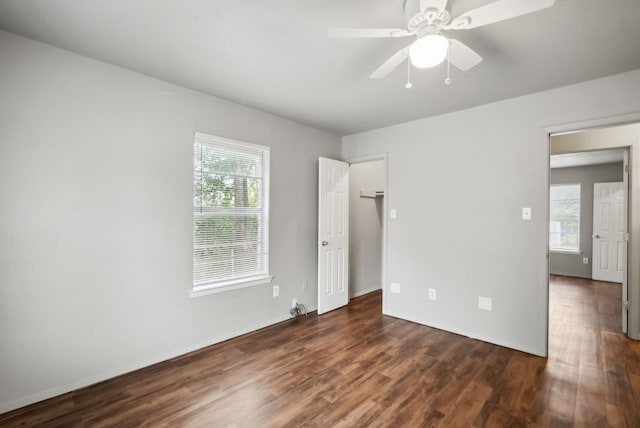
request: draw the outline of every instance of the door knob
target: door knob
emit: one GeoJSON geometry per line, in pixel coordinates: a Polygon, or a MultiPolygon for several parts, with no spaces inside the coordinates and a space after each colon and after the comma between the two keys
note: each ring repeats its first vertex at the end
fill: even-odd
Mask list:
{"type": "Polygon", "coordinates": [[[599,239],[600,237],[600,236],[596,234],[591,236],[593,237],[591,238],[594,238],[599,239]]]}
{"type": "Polygon", "coordinates": [[[327,246],[328,244],[328,242],[326,241],[322,241],[322,246],[327,246]]]}

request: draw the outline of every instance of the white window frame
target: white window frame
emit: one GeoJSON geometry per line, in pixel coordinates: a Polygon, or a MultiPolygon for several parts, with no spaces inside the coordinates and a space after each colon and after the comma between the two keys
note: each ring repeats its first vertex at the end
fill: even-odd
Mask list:
{"type": "MultiPolygon", "coordinates": [[[[579,199],[578,222],[577,243],[575,249],[571,248],[552,247],[551,242],[551,235],[552,231],[551,222],[551,208],[550,206],[549,231],[549,251],[555,253],[576,254],[580,254],[582,253],[580,245],[581,245],[581,235],[580,231],[582,219],[582,202],[581,183],[558,183],[550,185],[550,190],[549,194],[551,198],[551,187],[572,187],[577,186],[579,199]]],[[[551,199],[550,199],[549,203],[551,204],[551,199]]]]}
{"type": "MultiPolygon", "coordinates": [[[[248,149],[261,151],[263,157],[262,192],[261,199],[263,224],[262,233],[262,245],[266,249],[265,268],[264,272],[251,276],[231,279],[223,281],[213,281],[196,284],[193,280],[190,293],[191,297],[195,297],[262,284],[270,282],[274,277],[270,275],[269,250],[269,227],[270,149],[269,147],[212,135],[199,132],[195,132],[193,147],[194,149],[193,158],[195,162],[196,156],[195,150],[198,144],[205,144],[213,146],[223,147],[226,149],[237,147],[239,151],[248,149]]],[[[195,222],[195,212],[196,206],[194,206],[194,214],[192,222],[195,222]]],[[[193,173],[195,178],[196,171],[195,168],[193,173]]],[[[197,196],[194,189],[194,197],[197,196]]],[[[195,245],[195,238],[192,244],[195,245]]],[[[192,263],[192,272],[194,267],[192,263]]]]}

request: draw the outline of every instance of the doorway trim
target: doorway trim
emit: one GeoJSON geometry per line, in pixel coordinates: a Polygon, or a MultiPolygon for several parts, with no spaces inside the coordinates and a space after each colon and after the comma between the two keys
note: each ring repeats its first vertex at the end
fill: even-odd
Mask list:
{"type": "MultiPolygon", "coordinates": [[[[627,283],[629,304],[628,309],[628,336],[633,339],[640,340],[640,263],[632,263],[640,258],[640,133],[631,136],[625,141],[614,141],[610,143],[592,143],[587,146],[568,143],[562,147],[551,148],[551,136],[586,131],[596,131],[600,129],[621,127],[627,125],[640,125],[640,112],[636,113],[606,117],[583,121],[543,127],[543,140],[547,150],[547,159],[546,163],[547,171],[547,216],[549,211],[548,204],[550,163],[550,155],[555,154],[592,150],[614,148],[627,148],[629,169],[628,224],[629,241],[627,251],[627,283]],[[637,213],[635,221],[632,213],[637,213]]],[[[547,243],[547,266],[546,285],[539,295],[544,302],[545,312],[545,322],[540,324],[543,329],[540,333],[545,356],[548,354],[549,282],[549,252],[547,243]]],[[[549,233],[549,222],[547,218],[547,242],[549,233]]]]}
{"type": "Polygon", "coordinates": [[[387,214],[388,206],[388,153],[379,153],[377,154],[373,154],[354,157],[343,159],[343,161],[349,163],[349,165],[373,161],[382,160],[383,162],[383,179],[384,187],[382,190],[384,191],[383,204],[382,239],[381,272],[382,306],[382,313],[387,314],[387,288],[388,284],[387,277],[387,244],[388,218],[387,214]]]}

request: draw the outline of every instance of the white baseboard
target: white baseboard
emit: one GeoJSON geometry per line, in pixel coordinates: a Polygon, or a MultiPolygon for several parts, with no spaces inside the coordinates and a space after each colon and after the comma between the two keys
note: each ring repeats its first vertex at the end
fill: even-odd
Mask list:
{"type": "Polygon", "coordinates": [[[541,353],[534,347],[508,341],[502,339],[470,332],[435,323],[430,323],[428,324],[420,320],[407,318],[407,317],[398,315],[393,313],[387,312],[386,315],[434,328],[467,337],[471,339],[478,340],[489,343],[508,348],[543,357],[546,356],[541,353]]]}
{"type": "Polygon", "coordinates": [[[11,401],[0,403],[0,414],[7,412],[79,389],[146,367],[161,362],[234,338],[278,323],[290,319],[290,316],[285,315],[280,317],[242,329],[226,335],[220,336],[182,348],[163,353],[154,357],[132,363],[103,372],[94,376],[86,377],[70,383],[61,385],[23,397],[11,401]]]}
{"type": "Polygon", "coordinates": [[[588,276],[578,275],[574,273],[553,272],[552,272],[550,272],[550,275],[565,276],[571,277],[588,279],[592,279],[591,276],[588,276]]]}
{"type": "Polygon", "coordinates": [[[381,289],[381,287],[371,287],[373,288],[369,288],[362,290],[355,291],[355,290],[351,293],[350,294],[350,298],[355,298],[372,292],[377,291],[381,289]]]}

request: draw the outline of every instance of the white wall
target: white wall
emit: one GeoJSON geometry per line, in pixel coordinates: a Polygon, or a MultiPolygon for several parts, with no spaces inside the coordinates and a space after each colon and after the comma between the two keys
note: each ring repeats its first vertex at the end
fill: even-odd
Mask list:
{"type": "MultiPolygon", "coordinates": [[[[388,209],[397,209],[397,220],[389,220],[387,279],[401,284],[401,294],[387,293],[386,312],[392,315],[540,355],[546,354],[548,281],[547,236],[549,146],[546,127],[640,112],[640,69],[632,72],[376,130],[343,137],[343,159],[387,151],[388,209]],[[478,310],[478,296],[493,298],[493,312],[478,310]],[[532,207],[532,221],[522,221],[522,207],[532,207]],[[437,289],[437,301],[429,301],[426,294],[429,287],[437,289]]],[[[640,264],[636,255],[631,263],[640,264]]]]}
{"type": "Polygon", "coordinates": [[[381,288],[383,198],[361,197],[361,190],[370,191],[383,191],[385,187],[384,178],[384,159],[365,162],[351,163],[349,174],[350,183],[349,228],[349,291],[351,297],[356,297],[381,288]]]}
{"type": "Polygon", "coordinates": [[[310,309],[316,308],[317,214],[317,156],[340,157],[340,139],[334,135],[0,31],[0,347],[0,413],[288,318],[291,298],[296,297],[310,309]],[[194,130],[271,146],[271,271],[280,287],[280,298],[272,299],[270,284],[195,298],[189,296],[192,278],[192,194],[193,136],[194,130]],[[302,292],[302,281],[309,281],[309,291],[302,292]]]}

